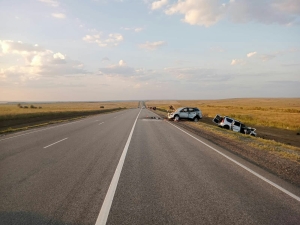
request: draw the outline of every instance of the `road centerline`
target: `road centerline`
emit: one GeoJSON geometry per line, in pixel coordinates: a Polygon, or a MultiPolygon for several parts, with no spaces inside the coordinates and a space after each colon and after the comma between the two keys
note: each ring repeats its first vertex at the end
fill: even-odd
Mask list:
{"type": "Polygon", "coordinates": [[[125,160],[131,140],[136,123],[141,112],[141,109],[137,116],[133,125],[130,133],[124,148],[118,164],[113,177],[106,195],[99,214],[95,225],[105,225],[107,221],[110,210],[115,193],[118,183],[120,176],[125,160]]]}
{"type": "Polygon", "coordinates": [[[69,138],[65,138],[61,140],[56,142],[44,147],[44,149],[54,145],[67,139],[69,138]]]}

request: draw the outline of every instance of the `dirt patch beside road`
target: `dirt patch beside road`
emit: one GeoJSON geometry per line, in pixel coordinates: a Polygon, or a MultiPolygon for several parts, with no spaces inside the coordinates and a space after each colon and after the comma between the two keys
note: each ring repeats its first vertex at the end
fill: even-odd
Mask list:
{"type": "MultiPolygon", "coordinates": [[[[186,121],[180,121],[175,124],[208,140],[243,158],[280,177],[283,179],[300,187],[300,152],[299,148],[291,147],[288,150],[284,145],[280,146],[275,142],[269,141],[264,141],[264,140],[232,132],[213,126],[208,126],[204,124],[212,125],[212,118],[204,118],[198,123],[186,121]],[[267,147],[263,146],[262,142],[267,142],[267,147]],[[262,146],[260,149],[253,146],[262,146]],[[287,157],[291,153],[293,157],[287,157]]],[[[166,115],[164,112],[156,111],[154,112],[166,119],[166,115]]],[[[266,129],[266,132],[270,132],[270,130],[266,129]]],[[[261,136],[262,132],[258,132],[261,136]]]]}

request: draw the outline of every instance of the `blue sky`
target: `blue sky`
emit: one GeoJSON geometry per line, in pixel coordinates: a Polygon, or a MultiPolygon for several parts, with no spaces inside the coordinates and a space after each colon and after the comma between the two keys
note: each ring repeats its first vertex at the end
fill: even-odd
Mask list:
{"type": "Polygon", "coordinates": [[[83,0],[0,0],[0,101],[90,101],[144,99],[208,99],[258,97],[300,97],[300,0],[294,0],[83,0]]]}

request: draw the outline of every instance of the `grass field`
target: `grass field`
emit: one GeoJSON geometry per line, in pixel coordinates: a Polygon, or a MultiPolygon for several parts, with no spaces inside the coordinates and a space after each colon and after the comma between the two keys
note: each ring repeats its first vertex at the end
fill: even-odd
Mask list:
{"type": "Polygon", "coordinates": [[[126,108],[137,108],[138,102],[71,102],[69,103],[16,103],[0,104],[0,133],[10,132],[48,124],[60,122],[80,117],[118,110],[126,108]]]}
{"type": "Polygon", "coordinates": [[[9,117],[9,116],[25,114],[47,113],[52,112],[81,111],[103,110],[107,109],[118,108],[135,108],[138,106],[138,102],[90,102],[92,103],[86,102],[70,102],[66,103],[20,103],[22,107],[26,106],[29,108],[22,108],[18,107],[18,103],[12,104],[0,104],[0,118],[9,117]],[[31,104],[32,105],[38,108],[30,108],[31,104]],[[100,106],[104,106],[104,108],[100,108],[100,106]]]}
{"type": "Polygon", "coordinates": [[[224,116],[226,115],[234,118],[240,120],[250,126],[258,125],[300,131],[300,98],[259,98],[257,99],[235,99],[213,100],[204,100],[182,101],[148,101],[146,106],[155,106],[162,109],[167,110],[169,105],[173,105],[175,108],[187,106],[198,107],[202,112],[204,117],[214,117],[217,113],[224,116]]]}

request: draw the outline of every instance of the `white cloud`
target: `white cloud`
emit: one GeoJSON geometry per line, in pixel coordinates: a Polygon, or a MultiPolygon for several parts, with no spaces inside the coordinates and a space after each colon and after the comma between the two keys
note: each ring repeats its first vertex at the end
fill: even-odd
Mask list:
{"type": "Polygon", "coordinates": [[[242,64],[246,63],[243,61],[245,60],[240,59],[233,59],[231,62],[231,64],[232,66],[242,64]]]}
{"type": "Polygon", "coordinates": [[[37,45],[33,45],[21,42],[21,41],[4,40],[0,40],[0,44],[2,51],[2,53],[6,54],[7,53],[18,54],[23,55],[27,55],[32,53],[36,53],[45,51],[46,50],[42,48],[37,45]]]}
{"type": "Polygon", "coordinates": [[[217,0],[182,0],[184,1],[179,1],[168,8],[165,12],[168,15],[178,14],[182,14],[185,16],[184,17],[183,21],[192,25],[199,25],[208,27],[214,24],[220,20],[223,14],[224,10],[224,6],[217,0]]]}
{"type": "Polygon", "coordinates": [[[248,59],[249,58],[257,54],[257,52],[251,52],[247,54],[248,59]]]}
{"type": "Polygon", "coordinates": [[[183,21],[189,24],[210,27],[222,19],[229,19],[234,22],[239,23],[257,22],[266,24],[275,23],[287,25],[299,24],[300,4],[300,0],[238,0],[240,1],[231,0],[227,3],[223,3],[219,0],[180,0],[173,4],[169,5],[165,11],[166,15],[181,14],[184,16],[183,21]]]}
{"type": "Polygon", "coordinates": [[[134,28],[132,28],[124,27],[120,29],[128,31],[140,32],[145,29],[140,27],[134,28]]]}
{"type": "Polygon", "coordinates": [[[5,77],[19,77],[22,81],[39,79],[44,76],[54,76],[77,75],[83,75],[87,73],[80,62],[68,59],[60,52],[54,53],[50,50],[41,47],[36,45],[25,43],[19,41],[5,40],[0,40],[0,48],[2,51],[4,57],[7,55],[15,55],[24,57],[24,62],[18,65],[14,66],[3,67],[1,73],[5,75],[5,77]]]}
{"type": "Polygon", "coordinates": [[[286,13],[299,14],[300,12],[300,1],[298,0],[277,0],[271,5],[277,9],[281,11],[286,13]]]}
{"type": "Polygon", "coordinates": [[[109,34],[108,37],[103,39],[101,33],[97,33],[99,34],[90,35],[86,35],[83,39],[85,41],[89,43],[96,43],[99,45],[97,46],[103,47],[114,46],[118,46],[123,40],[124,39],[122,35],[117,33],[113,34],[109,34]]]}
{"type": "Polygon", "coordinates": [[[45,3],[50,6],[54,7],[58,7],[59,6],[59,2],[54,0],[37,0],[44,3],[45,3]]]}
{"type": "Polygon", "coordinates": [[[140,32],[145,29],[143,28],[135,28],[134,31],[136,32],[140,32]]]}
{"type": "Polygon", "coordinates": [[[66,15],[62,13],[52,13],[51,15],[55,18],[59,19],[63,19],[66,18],[66,15]]]}
{"type": "Polygon", "coordinates": [[[126,66],[126,64],[124,60],[120,60],[119,62],[119,66],[126,66]]]}
{"type": "Polygon", "coordinates": [[[151,50],[154,50],[158,48],[166,45],[167,43],[165,41],[149,42],[147,41],[146,43],[142,44],[139,45],[140,48],[151,50]]]}
{"type": "Polygon", "coordinates": [[[144,81],[148,80],[153,79],[157,76],[157,72],[154,70],[149,70],[142,68],[134,68],[127,65],[124,60],[120,60],[117,64],[113,64],[106,67],[102,68],[99,69],[99,75],[103,75],[109,77],[114,77],[139,81],[144,81]]]}
{"type": "Polygon", "coordinates": [[[60,59],[64,60],[65,58],[65,56],[58,52],[59,53],[54,54],[53,57],[55,59],[60,59]]]}
{"type": "Polygon", "coordinates": [[[154,2],[153,2],[151,6],[151,9],[154,10],[162,8],[162,7],[168,3],[168,0],[159,0],[154,2]]]}

